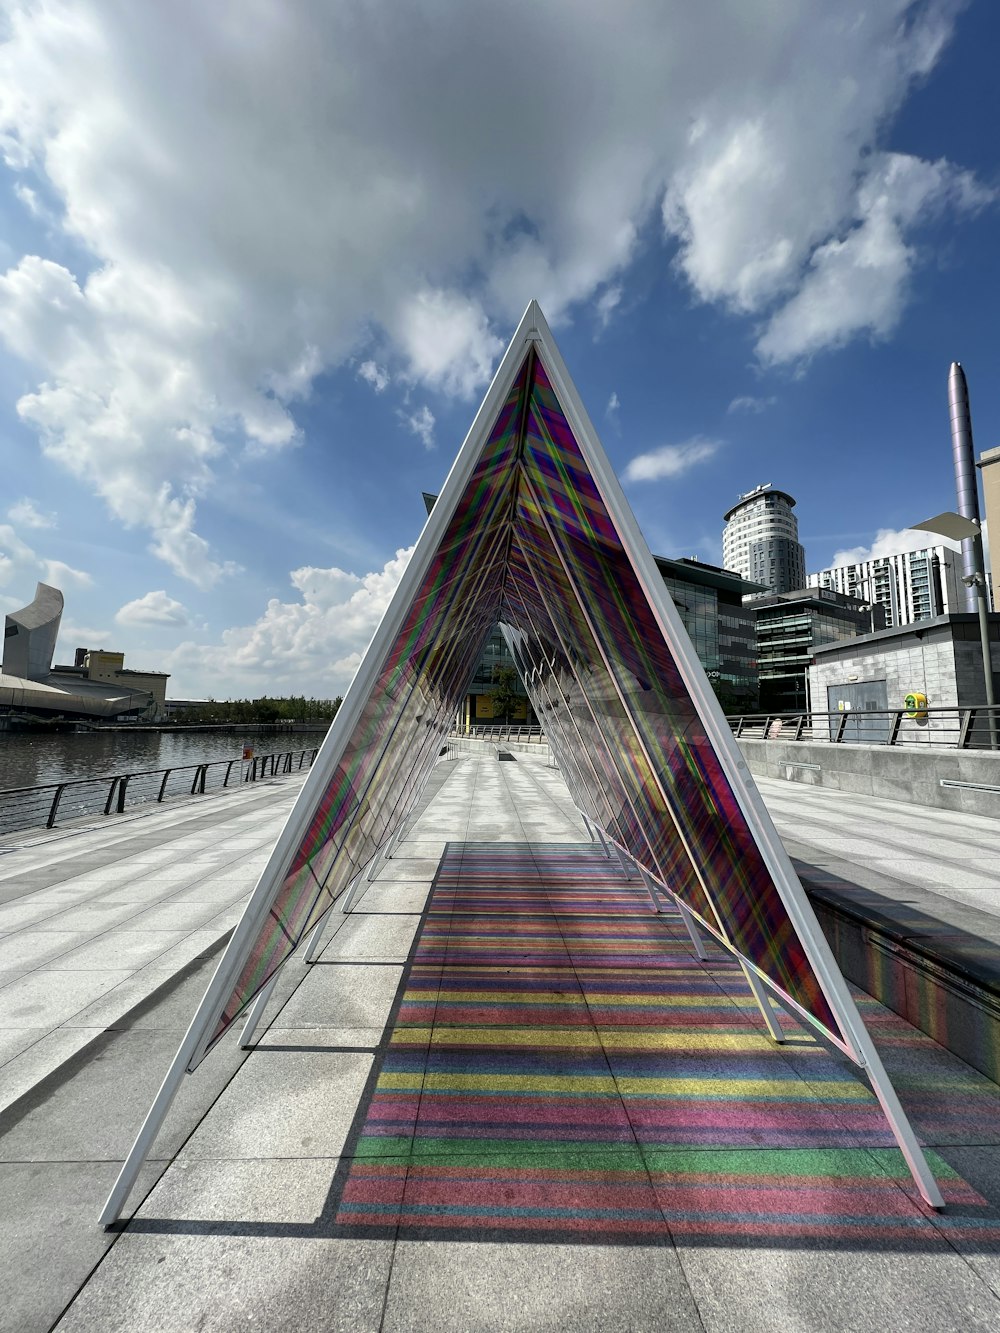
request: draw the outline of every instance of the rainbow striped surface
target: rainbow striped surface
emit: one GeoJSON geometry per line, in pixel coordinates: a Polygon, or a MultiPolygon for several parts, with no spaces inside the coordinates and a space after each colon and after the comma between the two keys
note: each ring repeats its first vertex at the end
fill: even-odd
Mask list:
{"type": "MultiPolygon", "coordinates": [[[[737,962],[715,949],[709,962],[697,962],[678,917],[653,914],[647,894],[588,844],[450,844],[441,862],[389,1034],[348,1142],[335,1200],[337,1229],[350,1234],[589,1241],[655,1244],[677,1242],[851,1245],[1000,1248],[999,1214],[938,1155],[928,1154],[949,1206],[937,1216],[920,1201],[874,1096],[849,1061],[784,1016],[786,1044],[771,1042],[737,962]]],[[[916,1129],[929,1143],[974,1142],[979,1132],[997,1137],[998,1089],[978,1074],[942,1073],[934,1043],[871,1002],[862,1008],[884,1054],[917,1069],[922,1052],[932,1073],[895,1080],[916,1129]]]]}

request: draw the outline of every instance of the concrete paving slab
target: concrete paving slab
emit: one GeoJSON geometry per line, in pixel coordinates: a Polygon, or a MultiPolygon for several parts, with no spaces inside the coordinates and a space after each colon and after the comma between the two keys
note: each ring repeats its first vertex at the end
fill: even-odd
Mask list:
{"type": "Polygon", "coordinates": [[[0,1112],[14,1105],[69,1060],[89,1047],[101,1034],[100,1029],[64,1026],[51,1031],[47,1031],[5,1064],[0,1072],[0,1112]]]}
{"type": "Polygon", "coordinates": [[[1000,1305],[984,1281],[945,1242],[928,1237],[922,1253],[899,1252],[880,1242],[875,1232],[868,1244],[845,1251],[810,1246],[742,1244],[737,1235],[715,1246],[693,1246],[677,1240],[680,1261],[706,1333],[845,1333],[900,1333],[909,1329],[938,1333],[985,1333],[996,1328],[1000,1305]]]}
{"type": "Polygon", "coordinates": [[[420,918],[416,915],[408,916],[368,915],[352,910],[337,933],[323,949],[320,961],[347,958],[369,959],[373,961],[404,962],[409,953],[420,918]]]}
{"type": "Polygon", "coordinates": [[[274,1022],[284,1028],[322,1028],[327,1027],[384,1029],[404,973],[399,965],[359,966],[346,965],[329,969],[314,964],[308,986],[301,986],[281,1009],[274,1022]]]}
{"type": "Polygon", "coordinates": [[[0,976],[0,1028],[38,1027],[43,1026],[53,1028],[71,1018],[86,1006],[130,976],[128,971],[118,969],[74,971],[64,969],[59,972],[58,986],[53,985],[52,977],[44,970],[17,977],[7,973],[0,976]]]}
{"type": "Polygon", "coordinates": [[[59,1325],[59,1333],[132,1333],[146,1328],[161,1333],[244,1333],[247,1328],[297,1333],[379,1333],[393,1253],[391,1240],[334,1238],[324,1233],[323,1212],[337,1162],[322,1159],[278,1162],[192,1161],[178,1164],[152,1192],[132,1229],[123,1236],[59,1325]]]}
{"type": "Polygon", "coordinates": [[[61,970],[79,971],[117,969],[133,971],[161,956],[185,938],[185,932],[180,930],[134,930],[130,928],[117,930],[62,952],[55,965],[61,970]]]}
{"type": "Polygon", "coordinates": [[[659,1329],[679,1333],[701,1333],[703,1326],[675,1255],[667,1246],[635,1247],[604,1245],[543,1246],[506,1241],[473,1244],[450,1241],[401,1241],[397,1243],[382,1333],[421,1333],[430,1327],[443,1333],[466,1333],[472,1329],[511,1333],[517,1330],[557,1330],[561,1333],[659,1329]]]}
{"type": "MultiPolygon", "coordinates": [[[[5,1203],[0,1212],[0,1333],[48,1333],[83,1279],[114,1243],[115,1236],[93,1226],[93,1201],[110,1191],[117,1169],[113,1164],[82,1162],[0,1163],[0,1195],[5,1203]]],[[[136,1186],[137,1200],[147,1193],[162,1169],[158,1164],[145,1167],[136,1186]]]]}
{"type": "MultiPolygon", "coordinates": [[[[134,1031],[102,1034],[0,1114],[0,1161],[123,1161],[182,1038],[183,1031],[134,1031]]],[[[149,1156],[153,1159],[173,1157],[246,1057],[228,1037],[194,1073],[185,1078],[166,1123],[149,1156]]],[[[86,1030],[77,1030],[76,1035],[83,1040],[86,1030]]]]}
{"type": "Polygon", "coordinates": [[[184,1149],[184,1157],[192,1159],[339,1157],[360,1097],[372,1067],[372,1056],[365,1054],[270,1049],[264,1045],[254,1052],[254,1057],[239,1080],[231,1084],[221,1096],[213,1114],[201,1124],[184,1149]]]}

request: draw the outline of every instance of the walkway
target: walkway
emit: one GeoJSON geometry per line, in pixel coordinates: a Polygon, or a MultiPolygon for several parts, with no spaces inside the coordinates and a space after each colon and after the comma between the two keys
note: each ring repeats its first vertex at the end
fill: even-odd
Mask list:
{"type": "Polygon", "coordinates": [[[104,1036],[99,1059],[78,1060],[0,1118],[0,1187],[17,1222],[0,1235],[0,1328],[44,1329],[68,1303],[59,1331],[170,1329],[558,1329],[797,1330],[996,1329],[1000,1316],[1000,1090],[872,1001],[862,1010],[944,1185],[950,1208],[939,1218],[919,1204],[870,1094],[849,1065],[794,1028],[785,1048],[771,1045],[731,963],[719,954],[698,965],[674,923],[653,920],[638,894],[589,845],[557,774],[538,763],[464,759],[438,766],[434,796],[398,852],[348,917],[338,915],[318,965],[288,964],[258,1049],[243,1059],[232,1033],[187,1082],[133,1202],[138,1214],[90,1274],[109,1242],[92,1220],[194,1005],[196,975],[104,1036]]]}
{"type": "Polygon", "coordinates": [[[296,776],[163,806],[135,807],[121,817],[72,820],[55,830],[0,837],[0,1112],[194,962],[217,948],[239,918],[246,896],[262,869],[304,778],[296,776]]]}

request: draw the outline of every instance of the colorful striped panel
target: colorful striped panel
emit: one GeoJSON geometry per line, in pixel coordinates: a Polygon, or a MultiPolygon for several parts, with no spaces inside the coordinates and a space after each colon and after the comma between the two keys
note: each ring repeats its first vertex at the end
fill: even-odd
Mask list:
{"type": "Polygon", "coordinates": [[[279,967],[391,833],[453,721],[455,709],[499,616],[528,373],[527,362],[510,390],[429,569],[407,613],[405,623],[387,653],[361,717],[312,816],[310,825],[227,1003],[211,1041],[215,1042],[269,981],[279,967]]]}
{"type": "MultiPolygon", "coordinates": [[[[694,704],[542,364],[537,359],[529,402],[524,445],[524,480],[519,490],[515,534],[548,615],[547,638],[578,656],[577,682],[587,696],[610,750],[635,777],[631,804],[654,858],[668,884],[710,925],[720,924],[726,938],[841,1045],[847,1041],[825,997],[694,704]]],[[[623,842],[642,861],[644,847],[623,842]]]]}
{"type": "MultiPolygon", "coordinates": [[[[683,1239],[898,1245],[940,1249],[945,1229],[952,1242],[978,1246],[1000,1243],[1000,1223],[983,1213],[984,1200],[935,1154],[930,1161],[951,1207],[947,1219],[933,1218],[915,1195],[906,1165],[891,1143],[878,1103],[846,1059],[831,1054],[804,1029],[788,1021],[786,1048],[771,1042],[739,969],[726,955],[699,965],[675,918],[653,917],[647,897],[588,845],[451,844],[443,859],[414,951],[391,1037],[351,1137],[334,1213],[337,1226],[356,1234],[482,1238],[517,1235],[536,1240],[668,1242],[683,1239]]],[[[922,1130],[997,1117],[996,1089],[970,1072],[958,1106],[946,1081],[933,1082],[907,1107],[922,1130]]],[[[933,1052],[933,1044],[908,1028],[905,1041],[933,1052]]]]}

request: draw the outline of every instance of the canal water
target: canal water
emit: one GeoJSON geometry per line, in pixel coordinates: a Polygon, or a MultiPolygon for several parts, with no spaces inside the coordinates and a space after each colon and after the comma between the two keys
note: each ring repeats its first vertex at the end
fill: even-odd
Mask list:
{"type": "Polygon", "coordinates": [[[227,729],[208,732],[137,732],[96,730],[78,733],[0,732],[0,792],[14,788],[34,787],[58,782],[188,766],[215,760],[241,758],[244,742],[253,746],[257,755],[312,749],[321,743],[325,731],[303,731],[256,734],[251,730],[227,729]]]}

